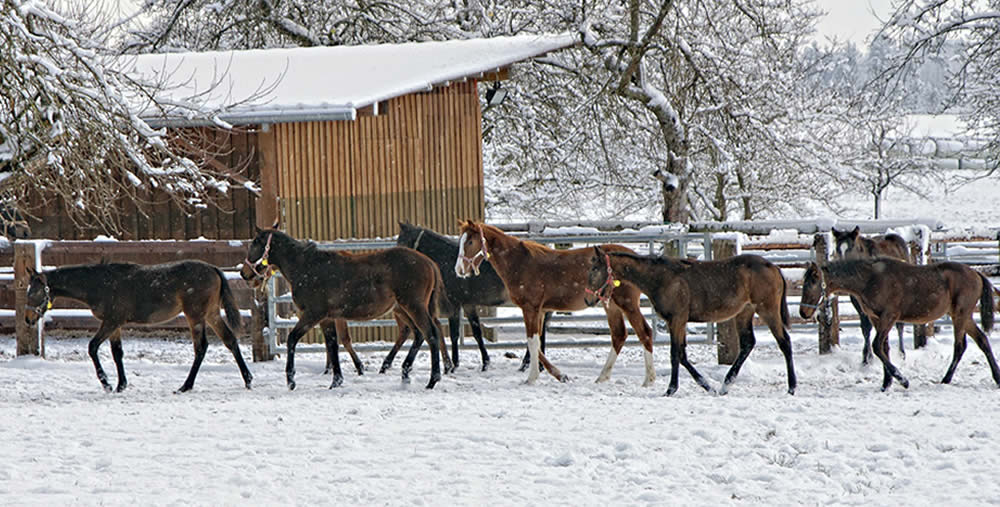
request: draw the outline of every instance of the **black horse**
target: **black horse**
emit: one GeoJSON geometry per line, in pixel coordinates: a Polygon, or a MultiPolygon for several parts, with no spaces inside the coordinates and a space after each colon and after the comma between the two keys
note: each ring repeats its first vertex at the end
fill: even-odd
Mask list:
{"type": "Polygon", "coordinates": [[[29,268],[30,283],[27,292],[26,322],[31,326],[50,308],[54,299],[61,297],[84,302],[102,324],[89,344],[89,353],[100,381],[105,390],[110,391],[111,387],[98,358],[98,349],[105,339],[110,339],[112,355],[117,369],[118,381],[116,391],[120,392],[126,388],[127,382],[122,361],[121,326],[131,323],[159,323],[172,319],[182,312],[188,321],[196,356],[188,376],[179,392],[191,390],[207,348],[206,325],[213,329],[233,355],[247,388],[251,387],[252,376],[243,359],[234,332],[239,330],[241,321],[240,312],[224,273],[214,266],[195,259],[155,265],[141,265],[130,263],[103,263],[63,267],[40,274],[29,268]],[[221,319],[220,308],[225,310],[226,320],[221,319]]]}
{"type": "MultiPolygon", "coordinates": [[[[477,311],[478,306],[494,307],[510,302],[510,296],[503,282],[489,262],[484,262],[481,266],[480,277],[461,278],[456,275],[453,268],[457,260],[458,242],[428,229],[400,222],[400,230],[397,240],[397,245],[411,248],[420,252],[427,256],[437,264],[442,274],[447,298],[451,304],[441,309],[447,312],[452,345],[453,367],[457,368],[459,361],[458,343],[461,335],[461,311],[465,314],[481,353],[482,371],[486,371],[491,361],[483,340],[482,328],[477,311]]],[[[380,373],[384,373],[391,365],[405,336],[401,336],[383,362],[380,373]]],[[[544,317],[540,339],[542,349],[544,352],[545,332],[552,313],[548,311],[544,317]]],[[[520,370],[525,370],[528,365],[529,356],[526,351],[520,370]]]]}
{"type": "Polygon", "coordinates": [[[403,381],[408,381],[410,368],[423,340],[427,339],[431,353],[431,378],[426,388],[433,388],[441,377],[439,345],[442,335],[437,318],[437,311],[444,287],[439,269],[429,258],[411,249],[396,247],[372,253],[355,255],[318,249],[316,243],[297,240],[277,229],[260,230],[249,247],[241,272],[242,277],[257,288],[275,267],[291,285],[293,302],[299,311],[299,320],[287,337],[286,378],[289,389],[296,388],[294,359],[297,342],[310,329],[319,324],[324,332],[328,354],[332,354],[334,376],[331,388],[342,385],[343,379],[339,362],[336,320],[370,320],[392,310],[399,326],[415,330],[415,339],[403,366],[403,381]]]}

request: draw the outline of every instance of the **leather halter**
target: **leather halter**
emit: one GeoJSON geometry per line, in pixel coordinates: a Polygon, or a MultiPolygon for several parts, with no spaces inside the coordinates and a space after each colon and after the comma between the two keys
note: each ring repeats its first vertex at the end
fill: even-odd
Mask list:
{"type": "Polygon", "coordinates": [[[478,227],[481,238],[481,250],[471,257],[464,256],[464,250],[460,257],[463,262],[471,266],[476,275],[480,274],[479,268],[475,261],[481,256],[486,260],[490,260],[490,255],[482,226],[481,223],[478,227]]]}
{"type": "Polygon", "coordinates": [[[817,266],[817,270],[820,281],[821,289],[822,293],[820,299],[814,304],[808,304],[800,302],[799,306],[803,306],[807,308],[817,309],[821,306],[825,305],[828,301],[828,295],[827,286],[823,272],[821,267],[817,266]]]}
{"type": "Polygon", "coordinates": [[[257,277],[266,279],[270,275],[271,271],[268,260],[269,252],[273,235],[273,233],[269,233],[262,256],[256,262],[251,262],[247,256],[242,263],[250,268],[257,277]],[[263,266],[263,270],[258,269],[263,266]]]}
{"type": "Polygon", "coordinates": [[[608,306],[612,293],[614,288],[621,285],[621,281],[614,278],[609,256],[606,252],[605,254],[607,277],[602,286],[595,291],[585,287],[585,293],[596,296],[601,303],[606,307],[608,306]]]}
{"type": "Polygon", "coordinates": [[[44,293],[45,297],[43,301],[37,306],[25,305],[25,308],[34,312],[40,316],[38,317],[44,316],[47,310],[51,309],[53,305],[50,294],[50,289],[47,283],[44,286],[44,293]]]}

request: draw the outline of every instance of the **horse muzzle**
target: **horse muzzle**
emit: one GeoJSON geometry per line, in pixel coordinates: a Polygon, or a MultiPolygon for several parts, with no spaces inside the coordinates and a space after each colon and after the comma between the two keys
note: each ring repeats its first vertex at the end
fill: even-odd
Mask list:
{"type": "Polygon", "coordinates": [[[467,278],[473,276],[478,276],[480,273],[480,266],[482,262],[482,257],[469,258],[461,256],[456,264],[456,275],[462,278],[467,278]]]}

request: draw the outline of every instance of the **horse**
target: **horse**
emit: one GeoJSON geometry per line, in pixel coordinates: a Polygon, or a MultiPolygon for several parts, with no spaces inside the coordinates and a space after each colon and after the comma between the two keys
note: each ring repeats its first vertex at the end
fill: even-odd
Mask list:
{"type": "MultiPolygon", "coordinates": [[[[483,263],[480,268],[481,276],[470,278],[459,278],[451,268],[456,262],[458,242],[428,229],[400,222],[400,230],[397,240],[397,245],[414,249],[428,256],[438,265],[443,277],[449,308],[444,310],[448,318],[452,347],[452,366],[457,368],[459,361],[459,348],[458,344],[461,334],[461,313],[465,313],[481,355],[481,371],[487,371],[490,363],[490,358],[483,339],[482,327],[476,308],[480,306],[494,307],[510,302],[510,297],[503,282],[489,262],[483,263]]],[[[383,373],[389,369],[397,352],[409,334],[409,328],[402,328],[400,336],[383,362],[379,373],[383,373]]],[[[541,328],[541,348],[544,353],[546,329],[552,313],[546,311],[541,328]]],[[[528,366],[530,358],[526,350],[520,370],[525,370],[528,366]]]]}
{"type": "MultiPolygon", "coordinates": [[[[911,262],[908,248],[905,240],[897,234],[891,233],[885,235],[868,238],[860,236],[860,228],[856,226],[852,231],[842,231],[832,228],[835,244],[834,257],[839,260],[884,257],[891,257],[907,262],[911,262]]],[[[862,363],[868,365],[872,355],[870,343],[870,335],[872,328],[871,321],[862,310],[859,301],[852,295],[850,300],[858,315],[864,339],[862,358],[862,363]]],[[[896,325],[900,353],[905,359],[905,350],[903,332],[904,324],[898,321],[896,325]]]]}
{"type": "MultiPolygon", "coordinates": [[[[538,334],[543,312],[556,310],[571,311],[587,308],[585,293],[591,253],[589,248],[555,250],[531,241],[522,241],[504,233],[498,228],[469,220],[462,222],[455,272],[462,279],[480,274],[484,261],[489,261],[506,286],[512,302],[521,308],[528,342],[529,362],[527,384],[533,384],[537,378],[539,361],[552,376],[563,382],[569,380],[539,350],[538,334]]],[[[644,387],[651,385],[655,379],[652,352],[652,330],[641,314],[639,306],[640,290],[631,284],[625,284],[614,292],[604,308],[612,337],[612,347],[597,382],[607,381],[627,335],[623,316],[628,318],[644,349],[645,371],[644,387]]],[[[608,251],[632,251],[621,245],[606,245],[608,251]]]]}
{"type": "Polygon", "coordinates": [[[323,330],[328,354],[332,355],[333,379],[330,389],[343,384],[337,342],[337,320],[371,320],[391,310],[400,326],[409,326],[415,330],[415,338],[403,366],[403,381],[408,382],[411,365],[425,337],[430,347],[432,367],[428,390],[442,378],[438,354],[442,333],[436,316],[443,285],[440,273],[433,261],[412,249],[396,247],[372,253],[355,255],[317,249],[316,243],[297,240],[275,228],[258,231],[250,245],[241,269],[241,276],[256,287],[263,283],[274,266],[291,285],[293,301],[299,311],[299,320],[287,337],[286,380],[289,389],[296,388],[294,359],[296,344],[308,330],[319,324],[323,330]]]}
{"type": "Polygon", "coordinates": [[[896,321],[920,324],[929,323],[946,314],[950,315],[954,328],[954,353],[950,366],[941,382],[947,384],[951,382],[955,370],[966,348],[966,335],[970,335],[986,356],[994,380],[1000,387],[1000,374],[986,334],[976,325],[972,315],[978,300],[983,326],[988,333],[994,324],[993,287],[985,276],[960,263],[944,262],[927,265],[913,265],[891,258],[884,257],[872,259],[854,259],[830,262],[821,267],[814,263],[810,264],[804,275],[800,313],[803,318],[811,318],[817,304],[831,294],[847,294],[856,297],[877,331],[872,351],[882,361],[884,373],[882,391],[886,391],[895,377],[907,389],[909,382],[890,361],[887,344],[889,330],[896,321]]]}
{"type": "Polygon", "coordinates": [[[233,354],[247,389],[251,388],[252,376],[242,356],[235,333],[240,329],[241,317],[225,274],[218,267],[196,260],[187,260],[154,265],[142,265],[131,263],[101,263],[61,267],[41,274],[28,267],[30,281],[27,291],[26,322],[33,326],[52,306],[52,301],[61,297],[85,303],[101,324],[95,336],[90,340],[88,349],[99,380],[106,391],[112,390],[98,356],[99,346],[109,338],[118,377],[116,392],[122,392],[128,385],[122,361],[121,326],[133,323],[156,324],[172,319],[183,311],[191,333],[195,355],[188,377],[177,392],[186,392],[192,388],[207,348],[206,325],[211,328],[233,354]],[[226,313],[225,321],[220,315],[220,307],[226,313]]]}
{"type": "Polygon", "coordinates": [[[673,395],[678,387],[679,364],[684,366],[699,385],[707,391],[712,392],[710,385],[688,360],[686,353],[686,326],[688,322],[719,322],[734,318],[740,340],[740,353],[726,375],[720,394],[725,394],[755,345],[753,318],[755,311],[768,326],[785,358],[789,394],[795,394],[796,376],[793,365],[791,339],[787,331],[789,320],[786,298],[786,283],[779,268],[762,257],[754,255],[740,255],[724,259],[709,261],[640,256],[629,252],[614,252],[602,247],[593,247],[587,281],[589,302],[606,301],[623,282],[634,285],[647,295],[657,313],[667,322],[671,337],[671,381],[665,396],[673,395]]]}

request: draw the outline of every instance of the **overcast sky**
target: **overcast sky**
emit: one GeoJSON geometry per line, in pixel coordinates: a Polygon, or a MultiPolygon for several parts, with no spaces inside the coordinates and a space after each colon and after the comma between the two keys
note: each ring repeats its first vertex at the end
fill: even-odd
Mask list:
{"type": "Polygon", "coordinates": [[[817,0],[817,5],[828,13],[826,17],[820,20],[817,27],[818,35],[822,38],[830,38],[835,37],[842,41],[852,41],[861,48],[867,47],[866,38],[878,29],[890,13],[892,0],[817,0]]]}

